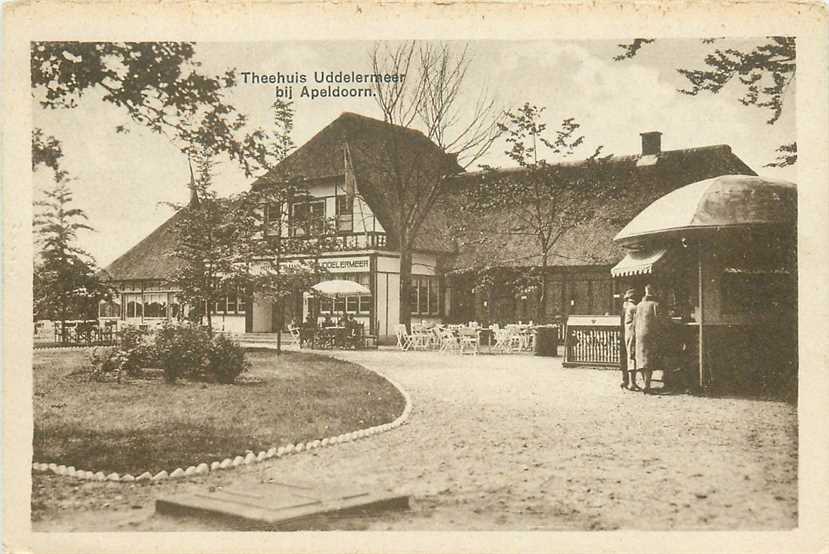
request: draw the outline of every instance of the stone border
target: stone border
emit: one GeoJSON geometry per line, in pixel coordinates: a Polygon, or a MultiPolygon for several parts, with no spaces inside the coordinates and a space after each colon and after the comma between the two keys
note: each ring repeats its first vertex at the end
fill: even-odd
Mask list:
{"type": "Polygon", "coordinates": [[[205,474],[225,469],[230,469],[244,465],[249,465],[271,459],[357,440],[394,429],[406,423],[411,413],[412,405],[410,396],[404,388],[378,371],[361,365],[365,369],[378,375],[398,390],[404,398],[405,404],[403,411],[396,419],[391,422],[331,437],[277,447],[255,454],[248,450],[245,456],[238,456],[208,463],[205,462],[190,466],[185,469],[177,468],[169,473],[163,470],[153,475],[148,472],[137,475],[99,472],[77,469],[73,466],[59,465],[55,463],[32,462],[32,470],[36,472],[49,473],[90,481],[105,481],[125,483],[138,482],[153,482],[205,474]]]}

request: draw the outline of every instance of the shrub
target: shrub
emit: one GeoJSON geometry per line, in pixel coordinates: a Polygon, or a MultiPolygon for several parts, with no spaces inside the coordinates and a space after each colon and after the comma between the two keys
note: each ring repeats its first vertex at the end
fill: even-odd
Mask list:
{"type": "Polygon", "coordinates": [[[148,332],[134,326],[124,326],[119,333],[120,341],[120,347],[125,350],[137,348],[143,341],[148,332]]]}
{"type": "Polygon", "coordinates": [[[155,340],[155,350],[159,364],[163,368],[167,382],[173,383],[180,377],[203,377],[209,365],[209,360],[208,356],[211,349],[211,340],[208,331],[197,326],[191,325],[173,325],[167,324],[157,332],[155,340]]]}
{"type": "Polygon", "coordinates": [[[217,335],[211,344],[208,356],[208,371],[211,377],[220,383],[227,384],[233,383],[238,376],[249,368],[249,364],[245,359],[244,350],[239,344],[223,335],[217,335]]]}
{"type": "Polygon", "coordinates": [[[116,381],[120,382],[122,369],[123,357],[119,349],[112,347],[96,347],[91,350],[89,354],[89,359],[92,366],[91,376],[94,381],[116,381]]]}
{"type": "Polygon", "coordinates": [[[144,367],[155,366],[163,368],[166,382],[173,383],[180,377],[211,380],[226,384],[233,383],[238,376],[248,369],[249,365],[245,358],[244,351],[239,344],[223,335],[217,335],[212,341],[208,331],[198,326],[166,324],[153,335],[134,327],[125,327],[121,333],[121,345],[117,348],[94,348],[90,354],[93,379],[101,381],[115,380],[120,381],[123,373],[134,376],[144,367]]]}
{"type": "Polygon", "coordinates": [[[129,375],[134,376],[138,375],[143,367],[151,366],[156,364],[157,357],[150,333],[133,326],[127,326],[120,331],[120,343],[118,351],[121,366],[120,369],[129,375]]]}

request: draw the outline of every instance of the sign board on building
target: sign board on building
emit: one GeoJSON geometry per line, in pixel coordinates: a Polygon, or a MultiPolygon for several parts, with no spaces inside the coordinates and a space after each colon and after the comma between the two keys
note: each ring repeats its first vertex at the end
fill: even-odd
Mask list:
{"type": "MultiPolygon", "coordinates": [[[[370,268],[369,256],[361,256],[359,257],[351,257],[323,258],[319,260],[319,267],[323,270],[333,274],[369,272],[370,268]]],[[[285,270],[293,269],[298,271],[303,270],[310,271],[312,268],[312,262],[306,259],[304,260],[287,260],[281,263],[281,267],[285,270]]],[[[264,272],[266,265],[263,263],[255,263],[252,267],[253,273],[264,272]]]]}
{"type": "Polygon", "coordinates": [[[320,260],[319,264],[321,268],[331,273],[349,273],[368,272],[370,267],[369,259],[366,255],[362,257],[332,258],[320,260]]]}

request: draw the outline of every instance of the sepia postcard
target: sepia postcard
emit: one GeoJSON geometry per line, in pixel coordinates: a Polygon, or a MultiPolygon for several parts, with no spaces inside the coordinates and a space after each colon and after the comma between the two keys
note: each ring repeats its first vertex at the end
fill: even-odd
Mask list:
{"type": "Polygon", "coordinates": [[[824,552],[829,550],[829,437],[823,427],[827,414],[827,161],[829,37],[826,6],[817,2],[480,2],[412,3],[327,2],[62,2],[43,0],[4,5],[3,188],[4,547],[10,552],[824,552]]]}

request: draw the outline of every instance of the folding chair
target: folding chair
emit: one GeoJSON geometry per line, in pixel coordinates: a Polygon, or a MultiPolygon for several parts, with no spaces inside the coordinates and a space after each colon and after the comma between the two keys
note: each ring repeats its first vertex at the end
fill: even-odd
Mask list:
{"type": "Polygon", "coordinates": [[[468,348],[473,355],[477,355],[479,351],[479,337],[477,329],[473,327],[461,329],[459,332],[459,348],[460,354],[465,354],[468,348]]]}
{"type": "Polygon", "coordinates": [[[408,351],[412,346],[412,337],[408,333],[405,324],[399,324],[396,326],[396,330],[397,346],[403,351],[408,351]]]}
{"type": "Polygon", "coordinates": [[[511,337],[511,332],[507,329],[493,328],[493,334],[495,341],[495,343],[492,348],[495,350],[506,353],[511,351],[510,341],[511,337]]]}
{"type": "Polygon", "coordinates": [[[508,350],[511,352],[516,350],[520,351],[524,349],[525,342],[520,330],[521,329],[514,325],[507,325],[505,328],[508,334],[508,350]]]}
{"type": "Polygon", "coordinates": [[[447,352],[460,352],[460,344],[458,338],[454,334],[452,330],[448,328],[441,330],[441,335],[440,352],[446,353],[447,352]]]}
{"type": "Polygon", "coordinates": [[[288,329],[291,339],[291,344],[296,345],[294,346],[301,347],[301,328],[293,326],[289,326],[288,329]]]}
{"type": "Polygon", "coordinates": [[[410,336],[411,344],[412,349],[419,350],[426,350],[430,348],[434,336],[432,332],[421,325],[417,325],[412,324],[412,332],[410,336]]]}

